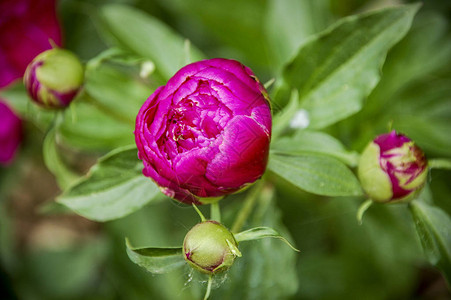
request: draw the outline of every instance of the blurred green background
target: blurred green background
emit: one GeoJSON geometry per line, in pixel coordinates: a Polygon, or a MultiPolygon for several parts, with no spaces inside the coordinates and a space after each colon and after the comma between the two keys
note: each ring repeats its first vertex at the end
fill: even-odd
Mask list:
{"type": "MultiPolygon", "coordinates": [[[[131,262],[126,255],[124,238],[128,237],[136,246],[179,246],[185,234],[199,220],[193,209],[166,199],[151,204],[125,218],[104,223],[97,223],[48,206],[60,192],[55,179],[46,169],[42,160],[42,141],[45,131],[30,122],[26,124],[26,137],[20,155],[12,167],[0,171],[0,279],[1,299],[201,299],[205,286],[205,279],[191,272],[188,267],[178,272],[162,275],[152,275],[131,262]]],[[[278,241],[265,241],[243,245],[242,256],[227,274],[217,280],[211,299],[450,299],[451,295],[441,274],[427,263],[415,232],[411,216],[405,205],[375,205],[366,213],[363,225],[358,225],[354,217],[362,198],[327,198],[306,193],[271,174],[266,175],[276,184],[252,215],[247,224],[272,226],[291,238],[301,253],[297,254],[278,241]]],[[[342,17],[403,1],[325,0],[240,0],[218,1],[214,0],[92,1],[60,0],[58,6],[66,47],[76,53],[86,62],[113,45],[98,20],[98,8],[108,3],[120,3],[138,8],[160,20],[202,50],[208,58],[219,57],[235,58],[248,66],[265,82],[278,75],[284,61],[304,42],[342,17]]],[[[351,117],[329,127],[325,131],[342,141],[348,148],[359,152],[377,134],[387,131],[389,124],[414,139],[425,151],[428,157],[451,157],[451,40],[449,22],[451,18],[451,2],[438,0],[424,2],[407,36],[390,51],[382,71],[382,79],[369,97],[363,110],[351,117]]],[[[433,170],[422,196],[451,214],[451,177],[449,171],[433,170]]],[[[85,172],[106,149],[93,144],[91,152],[70,150],[69,159],[80,172],[85,172]]],[[[225,225],[230,224],[243,196],[239,193],[222,202],[225,225]]],[[[126,132],[124,142],[116,140],[110,143],[110,149],[133,140],[126,132]]],[[[281,110],[285,103],[273,103],[274,112],[281,110]]],[[[157,78],[151,85],[162,84],[157,78]]]]}

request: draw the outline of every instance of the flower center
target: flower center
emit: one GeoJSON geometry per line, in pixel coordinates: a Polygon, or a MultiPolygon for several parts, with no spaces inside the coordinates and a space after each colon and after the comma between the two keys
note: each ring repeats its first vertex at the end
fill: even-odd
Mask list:
{"type": "Polygon", "coordinates": [[[174,103],[168,114],[166,126],[166,133],[159,141],[160,147],[165,148],[165,152],[172,158],[178,154],[196,148],[208,147],[217,137],[223,130],[229,120],[232,116],[230,109],[217,99],[216,93],[210,86],[209,82],[198,80],[197,87],[193,92],[174,103]]]}

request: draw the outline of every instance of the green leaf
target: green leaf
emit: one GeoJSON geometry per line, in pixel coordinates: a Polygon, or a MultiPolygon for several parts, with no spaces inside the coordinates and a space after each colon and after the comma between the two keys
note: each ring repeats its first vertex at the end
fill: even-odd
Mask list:
{"type": "Polygon", "coordinates": [[[98,105],[108,108],[113,114],[112,116],[126,122],[133,124],[141,106],[153,91],[143,82],[137,79],[137,74],[127,74],[126,70],[121,70],[105,64],[103,64],[95,68],[87,69],[86,76],[86,83],[85,87],[90,96],[94,98],[98,105]]]}
{"type": "MultiPolygon", "coordinates": [[[[188,1],[180,0],[169,0],[164,3],[178,14],[178,21],[184,26],[186,31],[192,33],[199,29],[197,37],[196,44],[203,45],[202,49],[211,48],[215,43],[219,43],[220,48],[218,49],[221,56],[226,57],[242,57],[247,60],[252,61],[252,64],[264,64],[268,58],[266,50],[266,42],[262,24],[264,24],[265,2],[260,0],[249,0],[245,1],[239,0],[217,1],[193,0],[188,1]]],[[[192,38],[196,38],[195,34],[192,38]]]]}
{"type": "Polygon", "coordinates": [[[126,243],[127,249],[127,253],[130,259],[136,264],[144,268],[148,271],[152,273],[159,274],[167,273],[184,265],[185,261],[183,255],[182,247],[172,248],[154,248],[150,247],[144,248],[133,248],[127,238],[126,243]]]}
{"type": "Polygon", "coordinates": [[[58,151],[56,139],[57,130],[53,126],[47,133],[44,140],[43,145],[43,158],[46,166],[50,171],[55,176],[59,186],[63,189],[67,188],[77,180],[80,177],[72,171],[66,166],[61,157],[58,151]]]}
{"type": "Polygon", "coordinates": [[[165,79],[169,78],[184,65],[192,61],[197,61],[203,59],[201,52],[192,46],[187,53],[184,39],[178,35],[166,25],[157,19],[137,9],[128,6],[115,4],[112,4],[103,6],[100,12],[101,18],[104,26],[117,44],[135,53],[152,60],[155,64],[158,71],[162,74],[165,79]]]}
{"type": "Polygon", "coordinates": [[[97,106],[91,101],[88,95],[84,94],[74,101],[66,112],[67,116],[58,130],[64,144],[80,149],[91,150],[110,150],[122,146],[129,145],[134,142],[134,137],[133,133],[134,125],[131,121],[120,120],[97,106]]]}
{"type": "Polygon", "coordinates": [[[311,153],[303,153],[295,156],[291,155],[271,154],[268,168],[278,175],[300,188],[311,193],[328,196],[359,196],[363,194],[359,182],[355,176],[343,163],[336,159],[328,156],[311,153]]]}
{"type": "Polygon", "coordinates": [[[296,52],[301,44],[311,35],[319,31],[324,29],[331,19],[331,15],[327,8],[330,4],[328,0],[304,1],[306,0],[286,0],[282,1],[278,0],[269,0],[267,7],[267,13],[265,25],[266,37],[270,46],[270,51],[276,66],[280,67],[288,61],[296,52]]]}
{"type": "Polygon", "coordinates": [[[87,176],[66,191],[58,197],[57,201],[67,206],[79,214],[87,218],[98,221],[107,221],[123,217],[135,211],[155,199],[159,191],[157,187],[150,179],[143,176],[141,172],[142,168],[142,163],[137,158],[137,150],[135,146],[128,146],[114,150],[100,159],[97,164],[93,166],[87,176]]]}
{"type": "MultiPolygon", "coordinates": [[[[419,79],[424,78],[429,82],[432,74],[441,69],[446,69],[451,60],[451,41],[448,37],[449,29],[447,20],[442,14],[427,12],[429,13],[418,14],[409,32],[390,52],[384,65],[383,72],[384,76],[370,97],[369,106],[369,113],[377,109],[381,113],[385,113],[387,105],[392,105],[394,98],[398,102],[394,93],[407,84],[419,79]]],[[[417,90],[422,90],[414,84],[417,90]]]]}
{"type": "Polygon", "coordinates": [[[281,240],[285,243],[292,249],[297,252],[299,252],[299,250],[289,243],[287,239],[280,235],[277,231],[272,228],[268,227],[257,227],[235,234],[234,236],[237,242],[247,241],[260,239],[269,237],[270,238],[276,238],[281,240]]]}
{"type": "Polygon", "coordinates": [[[19,83],[12,86],[5,90],[0,90],[0,97],[5,100],[11,106],[14,111],[20,115],[20,117],[32,123],[38,128],[44,132],[47,131],[53,120],[54,119],[55,111],[47,110],[40,107],[36,104],[30,99],[26,90],[23,84],[19,83]]]}
{"type": "Polygon", "coordinates": [[[355,152],[346,150],[342,143],[333,137],[323,132],[307,130],[300,130],[295,133],[293,137],[285,137],[274,143],[272,143],[272,150],[277,153],[282,153],[294,155],[310,152],[328,155],[332,156],[354,168],[357,164],[359,155],[355,152]]]}
{"type": "Polygon", "coordinates": [[[440,79],[438,80],[429,80],[422,82],[415,82],[415,85],[401,93],[396,94],[392,99],[396,99],[396,101],[389,111],[384,110],[384,114],[385,120],[393,121],[393,127],[407,135],[427,151],[433,152],[439,155],[451,156],[451,140],[448,133],[451,132],[451,122],[449,122],[451,115],[451,100],[449,96],[451,92],[451,80],[447,79],[440,79]]]}
{"type": "Polygon", "coordinates": [[[299,51],[295,57],[285,68],[283,75],[284,81],[292,88],[298,88],[302,108],[308,110],[311,128],[323,128],[347,117],[355,113],[361,109],[363,101],[377,84],[380,78],[380,70],[388,50],[405,35],[410,27],[413,18],[420,5],[406,5],[350,17],[343,19],[305,44],[299,51]]]}
{"type": "Polygon", "coordinates": [[[450,285],[451,285],[451,236],[450,232],[451,228],[451,218],[444,211],[437,207],[430,206],[419,201],[412,201],[409,206],[414,221],[418,236],[421,242],[424,251],[430,263],[436,266],[440,269],[450,285]]]}

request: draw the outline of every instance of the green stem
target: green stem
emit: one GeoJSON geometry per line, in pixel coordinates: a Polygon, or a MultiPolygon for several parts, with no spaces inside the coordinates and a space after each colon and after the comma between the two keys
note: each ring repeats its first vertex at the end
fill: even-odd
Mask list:
{"type": "Polygon", "coordinates": [[[210,219],[218,222],[221,223],[221,214],[220,210],[219,201],[210,204],[210,219]]]}
{"type": "Polygon", "coordinates": [[[363,216],[366,211],[373,203],[374,202],[370,199],[368,199],[359,206],[356,216],[357,220],[360,226],[363,222],[363,216]]]}
{"type": "Polygon", "coordinates": [[[201,219],[201,222],[205,222],[206,220],[206,219],[202,213],[194,203],[192,203],[192,205],[195,210],[198,214],[201,219]]]}
{"type": "Polygon", "coordinates": [[[55,176],[59,186],[64,190],[70,186],[77,180],[79,176],[68,167],[63,160],[60,155],[58,151],[57,140],[57,133],[59,126],[63,123],[64,119],[64,114],[62,111],[56,113],[53,121],[48,131],[45,136],[43,144],[43,156],[44,162],[49,171],[55,176]]]}
{"type": "Polygon", "coordinates": [[[429,168],[434,169],[432,168],[439,169],[444,169],[451,170],[451,159],[440,158],[438,159],[433,159],[429,160],[428,164],[429,168]]]}
{"type": "Polygon", "coordinates": [[[242,207],[233,224],[231,230],[234,234],[235,233],[239,232],[250,214],[251,213],[260,192],[260,191],[264,184],[264,180],[258,180],[260,181],[254,184],[256,185],[253,186],[251,191],[249,191],[244,201],[243,207],[242,207]]]}
{"type": "Polygon", "coordinates": [[[204,298],[204,300],[207,300],[209,298],[211,290],[212,284],[212,277],[214,276],[210,275],[208,281],[207,288],[204,298]]]}

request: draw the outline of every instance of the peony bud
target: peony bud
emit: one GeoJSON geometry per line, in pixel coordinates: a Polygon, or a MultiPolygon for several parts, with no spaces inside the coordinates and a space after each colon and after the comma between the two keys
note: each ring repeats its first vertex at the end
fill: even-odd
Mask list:
{"type": "Polygon", "coordinates": [[[84,73],[82,64],[76,56],[69,51],[58,48],[45,51],[34,58],[27,68],[24,75],[24,82],[29,94],[34,101],[45,108],[63,108],[68,106],[78,93],[83,83],[84,73]]]}
{"type": "Polygon", "coordinates": [[[420,190],[426,181],[428,169],[427,166],[427,161],[421,149],[417,146],[406,136],[392,131],[392,132],[378,136],[364,150],[360,158],[358,171],[358,175],[364,190],[373,201],[380,202],[398,202],[411,200],[416,193],[415,192],[420,190]]]}
{"type": "Polygon", "coordinates": [[[10,163],[13,159],[16,152],[21,141],[22,135],[22,126],[21,121],[16,115],[8,106],[7,104],[0,100],[0,160],[0,165],[6,165],[10,163]]]}
{"type": "Polygon", "coordinates": [[[192,228],[187,234],[184,240],[183,248],[185,260],[194,268],[204,273],[211,274],[226,270],[233,264],[236,256],[242,256],[237,247],[237,243],[232,233],[225,227],[218,222],[209,220],[204,222],[199,223],[192,228]]]}
{"type": "Polygon", "coordinates": [[[249,68],[234,60],[220,59],[212,59],[193,63],[182,68],[170,79],[166,85],[158,88],[147,100],[142,107],[136,119],[135,138],[138,149],[138,155],[144,164],[143,174],[153,179],[167,196],[183,202],[200,204],[216,201],[225,195],[239,191],[260,178],[264,172],[267,164],[271,131],[271,113],[266,91],[249,68]]]}

